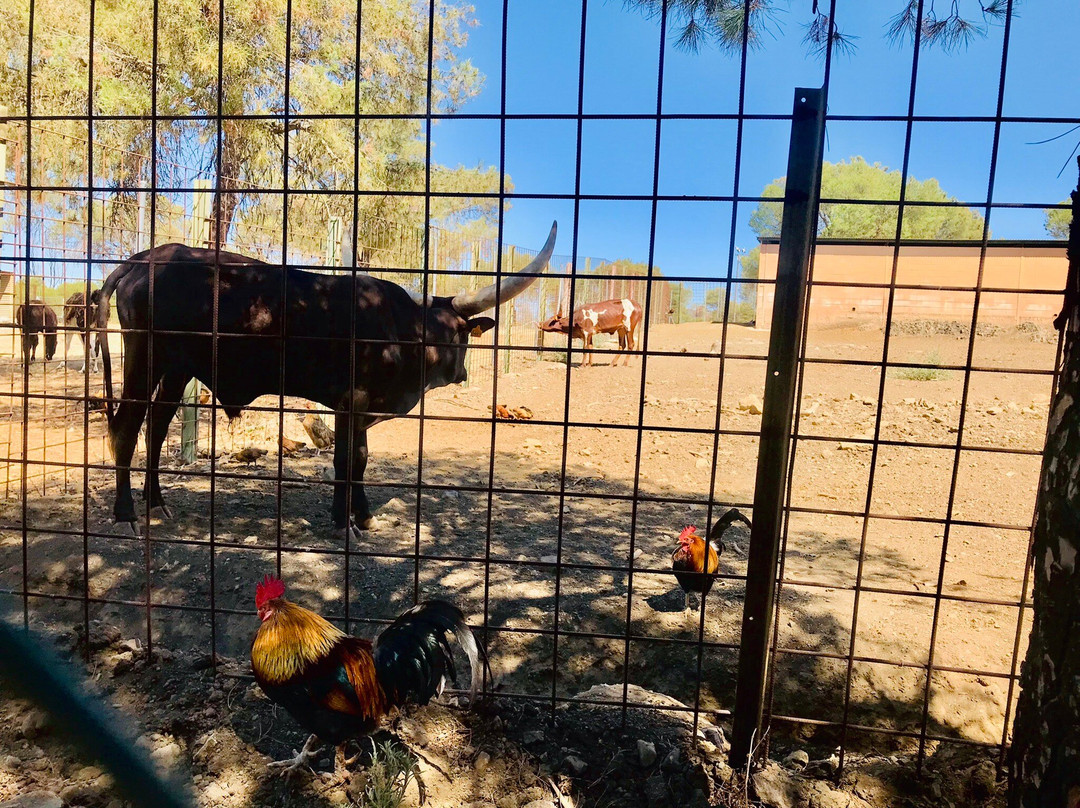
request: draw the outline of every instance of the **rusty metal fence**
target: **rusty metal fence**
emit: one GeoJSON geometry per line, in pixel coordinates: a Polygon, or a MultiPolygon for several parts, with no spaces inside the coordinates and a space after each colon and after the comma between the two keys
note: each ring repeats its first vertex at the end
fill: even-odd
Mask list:
{"type": "MultiPolygon", "coordinates": [[[[996,211],[1054,206],[998,199],[995,191],[1000,133],[1006,123],[1077,124],[1073,119],[1007,116],[1003,111],[1011,16],[1003,26],[997,108],[991,116],[916,115],[920,45],[911,48],[909,101],[903,116],[825,113],[833,52],[826,52],[820,101],[824,126],[893,123],[905,129],[902,174],[907,177],[915,125],[977,120],[994,130],[985,197],[940,204],[898,199],[821,199],[814,202],[880,206],[896,212],[889,279],[818,281],[810,231],[808,279],[791,305],[809,297],[805,318],[777,307],[768,323],[737,305],[778,280],[743,276],[734,235],[748,208],[767,201],[740,186],[749,123],[792,125],[799,115],[748,113],[744,43],[735,109],[716,113],[671,113],[663,105],[667,15],[661,14],[655,112],[627,116],[586,113],[583,100],[589,2],[581,4],[577,109],[567,113],[506,114],[508,3],[503,2],[500,112],[438,111],[429,94],[412,119],[428,147],[422,186],[411,190],[348,188],[325,193],[353,210],[317,233],[300,227],[324,194],[289,188],[287,144],[275,215],[246,208],[221,240],[206,209],[200,241],[290,266],[383,274],[416,291],[439,294],[481,286],[524,265],[536,251],[503,243],[508,203],[556,201],[567,208],[557,254],[536,286],[496,314],[497,327],[469,349],[470,386],[430,393],[415,410],[373,430],[372,468],[366,480],[386,527],[357,541],[332,539],[323,511],[333,482],[317,452],[287,457],[281,438],[302,439],[303,401],[276,396],[254,402],[240,427],[228,423],[212,395],[199,405],[202,455],[192,464],[168,456],[163,474],[183,516],[168,524],[146,517],[141,537],[117,536],[108,520],[112,478],[97,375],[9,360],[0,402],[10,425],[0,462],[16,472],[0,508],[0,595],[26,622],[56,628],[105,616],[140,630],[147,644],[187,644],[241,659],[252,628],[248,581],[277,570],[299,594],[349,631],[371,632],[424,594],[458,599],[484,636],[500,674],[487,684],[497,696],[555,706],[575,699],[621,710],[673,709],[734,727],[734,760],[743,761],[763,736],[782,747],[795,738],[840,756],[883,749],[922,758],[941,743],[1006,748],[1029,609],[1027,546],[1047,410],[1059,356],[1046,323],[1003,331],[984,324],[986,299],[1018,290],[988,284],[983,273],[996,211]],[[507,124],[536,118],[576,126],[576,176],[571,194],[525,193],[498,187],[472,195],[495,204],[495,239],[472,239],[432,225],[431,126],[444,119],[493,121],[500,128],[500,161],[505,161],[507,124]],[[971,277],[932,285],[907,283],[901,274],[904,214],[936,205],[978,209],[984,222],[971,277]],[[580,367],[581,347],[539,338],[535,321],[597,298],[637,298],[647,312],[632,368],[580,367]],[[673,606],[668,553],[684,523],[708,524],[730,506],[753,511],[755,531],[732,542],[721,561],[719,594],[703,603],[690,626],[673,606]],[[659,192],[662,128],[684,120],[723,121],[735,127],[732,191],[718,196],[659,192]],[[582,128],[593,120],[644,120],[654,137],[651,193],[589,195],[581,187],[582,128]],[[714,225],[727,252],[711,277],[654,273],[658,205],[674,202],[724,203],[731,215],[714,225]],[[581,205],[631,200],[650,207],[646,274],[627,276],[618,264],[579,256],[581,205]],[[818,322],[812,298],[840,286],[886,294],[884,327],[818,322]],[[962,318],[931,322],[893,317],[899,291],[966,296],[962,318]],[[417,226],[361,219],[358,201],[398,193],[424,207],[417,226]],[[659,708],[636,700],[631,685],[662,691],[683,704],[659,708]],[[270,451],[263,465],[247,468],[230,454],[252,444],[270,451]],[[774,365],[790,386],[791,418],[769,387],[774,365]],[[767,348],[782,318],[792,318],[788,347],[767,348]],[[500,404],[530,410],[522,421],[499,418],[500,404]],[[59,490],[37,484],[49,475],[65,483],[59,490]]],[[[119,259],[141,247],[190,237],[193,198],[210,199],[229,183],[220,170],[188,171],[155,157],[106,182],[100,169],[109,163],[92,134],[113,120],[94,109],[84,115],[10,111],[5,125],[31,135],[10,150],[1,265],[11,273],[10,305],[95,287],[119,259]],[[72,117],[91,133],[82,143],[84,173],[62,180],[31,171],[35,142],[72,117]],[[79,198],[75,220],[58,213],[79,198]]],[[[213,137],[248,117],[219,109],[201,122],[213,137]]],[[[310,117],[374,125],[380,116],[361,112],[354,108],[310,117]]],[[[288,105],[290,62],[285,62],[285,128],[306,120],[288,105]]],[[[153,110],[114,118],[155,124],[163,117],[153,110]]],[[[1060,287],[1023,290],[1056,301],[1060,287]]],[[[820,146],[802,144],[819,163],[820,146]]]]}

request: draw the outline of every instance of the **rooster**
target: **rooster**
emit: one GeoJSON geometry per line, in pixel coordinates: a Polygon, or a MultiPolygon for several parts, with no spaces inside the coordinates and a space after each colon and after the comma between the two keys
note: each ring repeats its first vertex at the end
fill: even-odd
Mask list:
{"type": "Polygon", "coordinates": [[[307,446],[306,442],[291,439],[283,435],[280,438],[280,444],[282,451],[285,456],[291,456],[307,446]]]}
{"type": "Polygon", "coordinates": [[[317,413],[310,412],[303,416],[297,416],[316,450],[316,455],[332,446],[335,441],[335,434],[317,413]]]}
{"type": "Polygon", "coordinates": [[[319,740],[336,745],[335,774],[342,778],[351,760],[345,760],[345,742],[370,735],[392,708],[408,703],[425,704],[440,693],[447,678],[456,683],[454,659],[446,634],[453,633],[469,660],[471,673],[470,704],[481,682],[481,651],[459,608],[445,602],[432,600],[421,603],[402,614],[372,642],[347,635],[318,614],[284,599],[284,582],[268,575],[256,588],[256,609],[262,622],[251,647],[251,662],[256,682],[272,701],[280,705],[311,734],[296,757],[269,764],[287,776],[307,765],[319,740]]]}
{"type": "Polygon", "coordinates": [[[234,453],[233,458],[236,462],[257,466],[259,459],[267,454],[267,450],[258,447],[248,446],[234,453]]]}
{"type": "Polygon", "coordinates": [[[685,595],[684,612],[690,609],[690,592],[701,593],[703,598],[708,595],[715,579],[719,564],[719,557],[725,549],[721,538],[734,522],[740,521],[749,527],[752,523],[737,509],[732,508],[725,512],[713,525],[708,535],[708,542],[697,535],[695,526],[686,526],[678,537],[678,546],[672,553],[672,567],[676,578],[685,595]]]}

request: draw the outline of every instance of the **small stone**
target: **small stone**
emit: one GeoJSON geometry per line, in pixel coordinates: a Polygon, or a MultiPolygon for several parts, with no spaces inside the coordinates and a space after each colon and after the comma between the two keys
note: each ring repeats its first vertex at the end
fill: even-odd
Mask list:
{"type": "Polygon", "coordinates": [[[534,800],[522,806],[521,808],[556,808],[555,804],[549,800],[534,800]]]}
{"type": "Polygon", "coordinates": [[[704,458],[698,458],[695,462],[695,467],[701,469],[709,467],[709,461],[704,458]]]}
{"type": "Polygon", "coordinates": [[[130,671],[134,666],[134,654],[128,650],[118,654],[113,657],[113,673],[116,675],[122,675],[130,671]]]}
{"type": "Polygon", "coordinates": [[[70,784],[61,789],[59,795],[64,804],[69,805],[87,805],[95,801],[100,792],[91,785],[84,783],[78,784],[70,784]]]}
{"type": "Polygon", "coordinates": [[[102,769],[96,766],[87,766],[78,770],[74,775],[74,779],[80,781],[86,781],[95,780],[103,775],[104,773],[102,769]]]}
{"type": "Polygon", "coordinates": [[[24,718],[21,727],[21,734],[25,737],[36,737],[47,733],[49,722],[48,715],[41,710],[33,709],[24,718]]]}
{"type": "Polygon", "coordinates": [[[4,755],[0,760],[0,768],[1,768],[7,771],[16,771],[21,766],[22,762],[19,758],[12,755],[4,755]]]}
{"type": "Polygon", "coordinates": [[[527,744],[539,743],[545,738],[544,733],[540,730],[531,730],[523,734],[523,742],[527,744]]]}
{"type": "Polygon", "coordinates": [[[680,751],[678,747],[672,747],[664,758],[661,764],[661,769],[670,772],[676,771],[680,768],[681,760],[680,751]]]}
{"type": "Polygon", "coordinates": [[[809,754],[803,750],[795,750],[788,755],[783,759],[782,764],[787,768],[796,771],[800,771],[806,768],[809,763],[809,754]]]}
{"type": "Polygon", "coordinates": [[[641,766],[646,768],[651,766],[655,763],[657,756],[655,745],[651,742],[639,739],[637,743],[638,759],[641,766]]]}
{"type": "Polygon", "coordinates": [[[473,765],[474,770],[478,773],[483,773],[488,767],[492,758],[489,753],[484,750],[477,755],[473,765]]]}
{"type": "Polygon", "coordinates": [[[587,763],[579,757],[572,755],[568,755],[564,760],[564,767],[573,775],[579,777],[584,774],[588,767],[587,763]]]}
{"type": "Polygon", "coordinates": [[[739,401],[738,406],[738,410],[746,411],[753,415],[760,415],[763,411],[763,402],[761,398],[757,396],[747,396],[739,401]]]}
{"type": "Polygon", "coordinates": [[[447,490],[443,492],[442,497],[444,499],[455,500],[460,497],[460,492],[453,490],[447,490]]]}
{"type": "Polygon", "coordinates": [[[722,752],[727,751],[729,744],[721,727],[711,726],[704,729],[704,735],[707,740],[712,743],[722,752]]]}
{"type": "Polygon", "coordinates": [[[558,555],[545,555],[540,558],[540,562],[547,564],[556,564],[558,560],[558,555]]]}
{"type": "Polygon", "coordinates": [[[219,782],[215,781],[210,783],[203,791],[203,795],[206,801],[213,803],[223,801],[228,798],[228,793],[225,787],[219,782]]]}
{"type": "Polygon", "coordinates": [[[650,808],[658,808],[671,805],[670,796],[666,785],[662,777],[655,775],[647,780],[645,786],[645,795],[650,808]]]}
{"type": "Polygon", "coordinates": [[[182,750],[176,742],[170,742],[156,749],[150,755],[151,759],[160,766],[166,769],[174,768],[179,762],[182,756],[182,750]]]}
{"type": "Polygon", "coordinates": [[[21,795],[13,799],[0,804],[0,808],[63,808],[63,803],[60,797],[54,793],[42,790],[38,790],[21,795]]]}
{"type": "Polygon", "coordinates": [[[121,640],[122,632],[118,627],[105,624],[100,621],[93,621],[90,623],[89,640],[89,646],[90,650],[102,650],[111,646],[121,640]]]}

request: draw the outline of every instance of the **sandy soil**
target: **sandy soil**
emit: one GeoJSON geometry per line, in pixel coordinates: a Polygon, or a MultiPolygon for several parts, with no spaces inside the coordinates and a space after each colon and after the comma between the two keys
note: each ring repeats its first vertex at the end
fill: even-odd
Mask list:
{"type": "MultiPolygon", "coordinates": [[[[730,326],[722,380],[719,360],[679,354],[709,351],[722,334],[719,324],[653,326],[648,349],[667,352],[632,367],[572,368],[556,361],[535,361],[498,379],[497,401],[533,410],[534,422],[490,422],[491,385],[438,390],[426,397],[422,460],[418,463],[420,420],[406,417],[371,429],[370,495],[386,524],[343,552],[329,522],[328,456],[305,452],[281,460],[285,480],[277,482],[277,414],[248,413],[230,432],[222,418],[212,501],[209,479],[184,473],[209,470],[209,458],[183,468],[173,454],[162,481],[175,518],[149,524],[150,543],[112,534],[110,472],[91,468],[85,499],[89,580],[83,580],[83,471],[68,472],[67,486],[28,491],[25,522],[18,498],[0,505],[0,591],[21,591],[24,527],[31,592],[122,601],[90,604],[90,616],[146,642],[146,569],[150,569],[153,641],[179,655],[218,653],[241,669],[254,630],[253,583],[279,561],[295,600],[339,618],[347,592],[353,633],[368,634],[412,603],[414,591],[456,600],[485,635],[501,693],[568,697],[600,684],[629,682],[713,712],[732,707],[746,565],[746,533],[733,530],[706,613],[700,689],[696,684],[699,649],[694,640],[699,622],[682,614],[682,595],[667,572],[668,554],[682,525],[707,523],[710,479],[715,451],[714,508],[752,503],[759,418],[751,404],[763,389],[767,333],[730,326]],[[244,444],[271,450],[255,469],[234,462],[227,453],[244,444]],[[569,419],[561,539],[559,505],[565,417],[569,419]],[[714,440],[718,384],[721,388],[720,439],[714,440]],[[211,599],[220,611],[214,620],[199,612],[211,599]],[[565,566],[556,580],[555,554],[565,566]]],[[[878,453],[868,521],[857,515],[866,508],[873,438],[880,370],[832,361],[881,358],[883,333],[854,325],[811,332],[785,556],[773,698],[774,713],[826,722],[809,726],[777,722],[773,742],[780,753],[797,746],[825,758],[842,739],[855,754],[912,754],[917,742],[900,735],[851,730],[845,737],[829,721],[918,733],[928,692],[927,726],[931,735],[994,744],[1002,739],[1028,539],[1039,465],[1038,455],[961,451],[948,531],[935,520],[948,516],[955,449],[884,445],[878,453]],[[851,647],[856,580],[861,580],[849,691],[846,656],[851,647]],[[934,674],[925,681],[932,634],[934,674]]],[[[1051,382],[1048,374],[1002,374],[1001,368],[1050,369],[1054,345],[1011,330],[976,338],[963,432],[965,445],[1036,452],[1042,447],[1051,382]]],[[[965,374],[948,369],[925,381],[891,369],[886,375],[879,435],[886,441],[948,445],[956,440],[965,374]]],[[[913,333],[891,337],[891,361],[964,365],[969,342],[956,336],[913,333]]],[[[31,623],[57,632],[82,623],[81,603],[33,596],[29,601],[31,623]]],[[[68,404],[68,416],[50,418],[42,436],[82,462],[82,415],[68,404]]],[[[279,714],[265,738],[238,736],[261,755],[280,754],[298,735],[279,714]]],[[[103,416],[91,413],[88,455],[104,461],[103,416]]],[[[249,705],[232,697],[209,724],[234,723],[249,705]]],[[[449,790],[437,805],[483,800],[449,790]]],[[[152,706],[159,693],[133,682],[130,687],[152,706]]],[[[303,439],[299,422],[286,414],[285,435],[303,439]]],[[[82,391],[82,377],[68,370],[69,389],[82,391]]],[[[196,673],[200,687],[224,688],[196,673]]],[[[6,596],[9,605],[21,611],[22,597],[6,596]]]]}

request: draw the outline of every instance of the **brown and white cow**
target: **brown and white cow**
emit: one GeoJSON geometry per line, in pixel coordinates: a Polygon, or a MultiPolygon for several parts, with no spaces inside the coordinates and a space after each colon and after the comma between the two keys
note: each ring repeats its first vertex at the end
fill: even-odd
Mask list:
{"type": "MultiPolygon", "coordinates": [[[[584,350],[583,365],[592,365],[593,336],[598,333],[605,334],[618,333],[619,351],[625,359],[624,364],[629,365],[630,354],[626,352],[635,349],[635,333],[642,319],[643,311],[639,303],[627,298],[604,301],[579,307],[574,312],[571,339],[582,339],[584,350]]],[[[569,319],[560,313],[539,326],[540,330],[551,333],[570,334],[569,319]]],[[[618,352],[611,364],[616,366],[620,357],[618,352]]]]}

